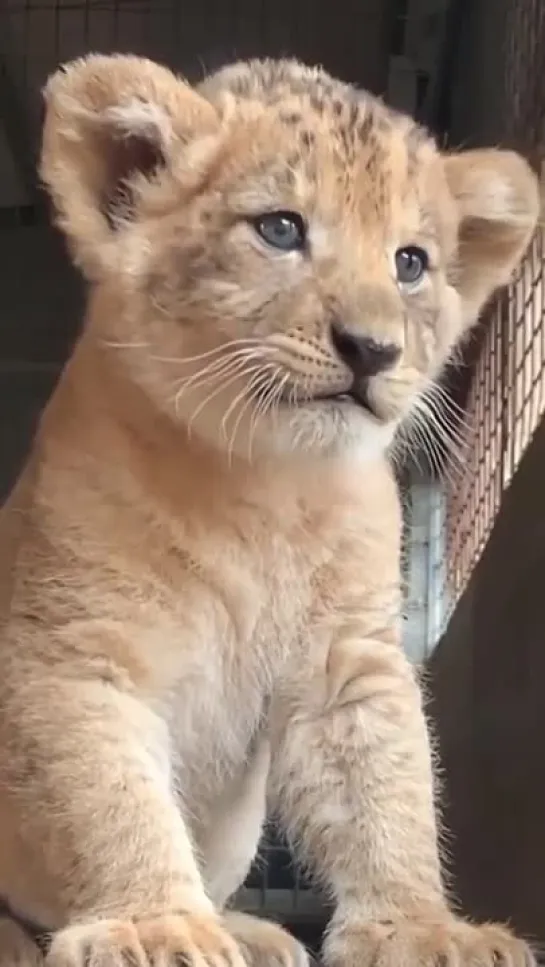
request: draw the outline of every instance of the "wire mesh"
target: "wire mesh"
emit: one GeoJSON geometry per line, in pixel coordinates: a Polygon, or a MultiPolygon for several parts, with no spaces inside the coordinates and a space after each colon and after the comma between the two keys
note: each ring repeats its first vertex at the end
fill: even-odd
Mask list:
{"type": "Polygon", "coordinates": [[[292,852],[279,831],[271,825],[263,839],[258,856],[242,888],[238,893],[235,902],[238,907],[256,914],[269,914],[274,911],[275,918],[292,925],[308,922],[319,923],[327,918],[327,908],[324,900],[312,887],[312,883],[294,860],[292,852]]]}
{"type": "Polygon", "coordinates": [[[336,11],[336,29],[332,29],[331,10],[312,0],[207,0],[82,0],[4,0],[1,9],[1,31],[8,34],[18,60],[17,79],[34,98],[48,76],[59,64],[92,51],[135,53],[163,62],[195,81],[225,62],[251,56],[292,55],[315,62],[325,62],[331,70],[372,87],[382,87],[385,75],[388,18],[382,0],[362,0],[356,5],[350,0],[338,0],[336,11]],[[349,17],[353,29],[342,29],[349,17]]]}
{"type": "MultiPolygon", "coordinates": [[[[524,261],[508,288],[495,301],[486,316],[483,342],[473,375],[468,402],[468,421],[472,428],[465,473],[448,492],[446,524],[447,569],[446,574],[449,601],[454,604],[463,591],[486,545],[502,499],[545,410],[545,295],[543,279],[545,251],[544,231],[540,226],[524,261]]],[[[504,141],[524,152],[541,175],[545,143],[545,5],[539,0],[515,0],[505,5],[503,75],[496,82],[502,85],[504,141]]]]}
{"type": "Polygon", "coordinates": [[[448,494],[447,529],[447,579],[451,601],[460,596],[487,542],[505,490],[509,485],[530,440],[545,410],[545,295],[543,281],[544,249],[543,231],[538,231],[525,260],[507,291],[497,300],[490,313],[485,338],[477,364],[468,401],[468,412],[473,429],[464,476],[448,494]]]}

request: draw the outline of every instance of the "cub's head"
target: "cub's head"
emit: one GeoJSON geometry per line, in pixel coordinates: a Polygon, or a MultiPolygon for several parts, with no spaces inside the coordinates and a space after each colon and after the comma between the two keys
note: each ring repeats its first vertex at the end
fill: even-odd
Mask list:
{"type": "Polygon", "coordinates": [[[507,281],[535,229],[539,206],[537,182],[528,165],[517,154],[492,150],[443,155],[424,130],[369,95],[292,61],[246,63],[223,69],[195,90],[161,66],[130,56],[90,56],[59,71],[49,82],[41,170],[77,262],[93,286],[88,335],[103,344],[155,405],[226,451],[240,456],[309,450],[332,453],[354,446],[373,454],[385,449],[419,395],[425,392],[494,289],[507,281]]]}

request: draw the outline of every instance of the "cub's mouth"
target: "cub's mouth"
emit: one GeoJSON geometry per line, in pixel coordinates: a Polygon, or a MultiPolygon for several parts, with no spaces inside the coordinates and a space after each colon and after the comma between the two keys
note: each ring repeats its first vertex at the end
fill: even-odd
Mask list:
{"type": "Polygon", "coordinates": [[[333,393],[315,395],[312,399],[318,402],[327,402],[336,403],[342,405],[355,405],[376,420],[380,419],[377,413],[370,401],[367,389],[363,387],[355,387],[349,390],[333,393]]]}
{"type": "Polygon", "coordinates": [[[347,390],[301,396],[296,393],[294,389],[286,390],[282,395],[282,403],[293,407],[306,406],[310,404],[333,403],[342,406],[356,406],[377,421],[380,419],[369,398],[367,387],[363,386],[355,386],[347,390]]]}

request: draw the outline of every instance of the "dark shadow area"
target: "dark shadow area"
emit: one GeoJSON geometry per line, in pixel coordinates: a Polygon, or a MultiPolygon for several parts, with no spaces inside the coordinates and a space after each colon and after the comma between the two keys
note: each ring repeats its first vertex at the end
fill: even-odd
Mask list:
{"type": "Polygon", "coordinates": [[[543,420],[508,490],[486,548],[459,603],[444,636],[429,663],[432,719],[438,734],[444,785],[444,802],[455,891],[465,912],[476,918],[509,920],[522,934],[545,942],[545,673],[545,424],[543,420]]]}

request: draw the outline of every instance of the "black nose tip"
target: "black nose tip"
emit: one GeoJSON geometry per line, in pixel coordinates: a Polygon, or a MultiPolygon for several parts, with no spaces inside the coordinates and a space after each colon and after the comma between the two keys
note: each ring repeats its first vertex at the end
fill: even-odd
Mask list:
{"type": "Polygon", "coordinates": [[[381,343],[369,336],[357,334],[340,323],[334,322],[331,326],[331,340],[339,356],[352,372],[356,381],[368,379],[391,367],[396,361],[400,353],[399,348],[393,344],[381,343]]]}

